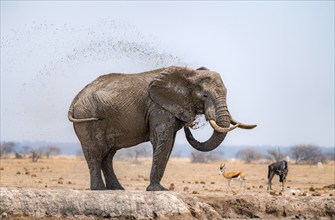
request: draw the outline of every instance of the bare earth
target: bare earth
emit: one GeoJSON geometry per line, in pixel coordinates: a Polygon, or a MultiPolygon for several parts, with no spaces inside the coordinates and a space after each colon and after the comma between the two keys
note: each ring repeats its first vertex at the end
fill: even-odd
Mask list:
{"type": "MultiPolygon", "coordinates": [[[[325,201],[335,201],[335,166],[334,162],[330,162],[319,167],[312,165],[296,165],[292,163],[289,164],[289,172],[285,188],[285,192],[281,193],[281,185],[277,176],[273,179],[273,191],[267,191],[267,162],[261,162],[246,164],[240,161],[225,161],[228,170],[243,170],[246,174],[246,178],[245,187],[241,189],[238,181],[233,181],[232,185],[236,195],[231,191],[227,192],[227,182],[223,177],[218,175],[219,168],[221,161],[204,164],[191,163],[189,159],[171,158],[168,164],[162,183],[165,187],[172,187],[174,184],[174,191],[183,195],[197,197],[219,210],[221,208],[220,203],[220,199],[226,197],[242,196],[244,199],[251,198],[261,201],[264,198],[268,198],[270,194],[274,199],[285,197],[286,200],[294,200],[307,197],[319,198],[325,201]]],[[[0,187],[14,188],[49,189],[68,189],[85,190],[89,189],[89,172],[85,160],[77,157],[53,157],[49,159],[43,158],[34,163],[29,159],[19,159],[9,158],[0,160],[0,187]]],[[[126,190],[144,191],[148,185],[151,166],[151,158],[142,158],[138,161],[114,161],[114,168],[120,182],[126,190]]],[[[332,207],[329,213],[321,213],[320,216],[326,216],[326,218],[335,218],[335,207],[332,207]]],[[[296,218],[304,217],[297,213],[296,218]]],[[[243,217],[254,217],[252,216],[240,216],[243,217]]]]}

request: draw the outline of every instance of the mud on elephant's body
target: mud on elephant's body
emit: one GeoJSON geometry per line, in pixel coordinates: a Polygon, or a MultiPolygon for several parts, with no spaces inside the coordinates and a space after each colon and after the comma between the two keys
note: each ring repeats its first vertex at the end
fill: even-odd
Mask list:
{"type": "Polygon", "coordinates": [[[250,129],[256,125],[245,125],[235,121],[231,117],[226,104],[226,89],[218,73],[213,72],[204,67],[196,70],[180,67],[170,67],[137,74],[112,74],[102,75],[88,85],[76,96],[71,105],[68,114],[69,120],[73,122],[75,131],[80,141],[90,172],[92,190],[113,189],[123,189],[116,176],[113,169],[113,157],[117,150],[133,146],[143,142],[150,141],[153,146],[153,159],[149,185],[146,190],[167,190],[160,183],[175,141],[176,132],[183,127],[188,141],[195,149],[202,151],[209,151],[214,149],[222,143],[228,131],[238,127],[250,129]],[[214,129],[212,136],[205,143],[196,141],[189,129],[194,123],[196,116],[203,113],[214,129]],[[105,178],[105,184],[102,178],[102,172],[105,178]],[[235,125],[230,128],[230,124],[235,125]]]}

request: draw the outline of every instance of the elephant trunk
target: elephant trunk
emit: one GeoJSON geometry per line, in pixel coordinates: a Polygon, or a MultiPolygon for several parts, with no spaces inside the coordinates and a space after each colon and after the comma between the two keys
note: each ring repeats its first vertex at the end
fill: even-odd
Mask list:
{"type": "Polygon", "coordinates": [[[184,126],[184,131],[187,139],[191,146],[197,150],[204,152],[210,151],[215,149],[222,143],[226,136],[227,132],[234,129],[236,126],[229,128],[231,121],[230,115],[227,107],[226,104],[225,100],[221,100],[221,103],[218,98],[216,107],[217,106],[215,110],[216,114],[216,120],[210,119],[211,126],[214,128],[213,134],[212,135],[208,140],[204,142],[200,142],[195,139],[192,134],[189,128],[185,127],[184,126]]]}

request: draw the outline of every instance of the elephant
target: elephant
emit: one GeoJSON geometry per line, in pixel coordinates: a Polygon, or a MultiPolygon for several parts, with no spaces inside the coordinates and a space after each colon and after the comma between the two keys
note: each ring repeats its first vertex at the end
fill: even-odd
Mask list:
{"type": "Polygon", "coordinates": [[[140,73],[130,74],[113,73],[100,76],[85,87],[76,95],[68,110],[68,118],[73,124],[75,132],[81,144],[90,174],[90,190],[124,190],[113,171],[113,158],[117,150],[134,146],[141,143],[150,141],[153,147],[153,157],[150,175],[150,183],[146,191],[161,191],[168,190],[160,183],[162,178],[174,144],[177,131],[183,128],[188,142],[195,149],[204,152],[210,151],[216,148],[223,142],[227,133],[238,127],[245,129],[253,129],[256,125],[242,124],[232,118],[227,108],[226,99],[227,90],[219,74],[204,67],[193,69],[186,67],[172,66],[140,73]],[[194,138],[190,130],[195,124],[195,120],[198,115],[203,115],[213,128],[213,133],[207,141],[200,142],[194,138]],[[101,179],[103,174],[105,180],[101,179]]]}

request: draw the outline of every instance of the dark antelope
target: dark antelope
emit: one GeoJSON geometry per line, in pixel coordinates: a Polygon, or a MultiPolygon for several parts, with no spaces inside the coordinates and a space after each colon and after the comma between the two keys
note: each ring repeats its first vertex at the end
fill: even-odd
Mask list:
{"type": "Polygon", "coordinates": [[[268,166],[268,190],[270,189],[271,191],[271,182],[274,176],[277,175],[278,175],[280,179],[279,180],[282,184],[282,191],[284,191],[284,185],[286,181],[286,179],[288,172],[288,165],[287,161],[283,160],[283,161],[273,163],[268,166]]]}

